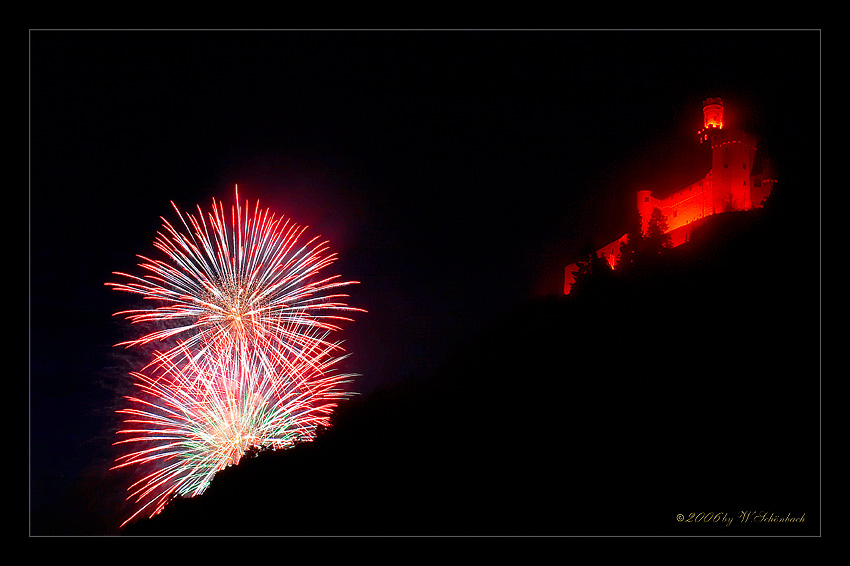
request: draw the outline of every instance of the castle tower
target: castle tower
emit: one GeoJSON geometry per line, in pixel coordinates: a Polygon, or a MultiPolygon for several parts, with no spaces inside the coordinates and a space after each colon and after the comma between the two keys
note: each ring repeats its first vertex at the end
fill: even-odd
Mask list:
{"type": "Polygon", "coordinates": [[[714,127],[718,129],[723,129],[723,106],[721,98],[708,98],[703,102],[704,122],[705,128],[714,127]]]}
{"type": "Polygon", "coordinates": [[[724,125],[723,116],[723,104],[721,98],[707,98],[703,103],[704,127],[698,133],[700,143],[707,142],[716,131],[722,130],[724,125]]]}
{"type": "MultiPolygon", "coordinates": [[[[703,101],[704,127],[698,131],[700,143],[706,143],[710,152],[700,151],[701,159],[710,160],[710,167],[704,177],[660,198],[653,197],[652,190],[642,189],[636,191],[637,211],[640,216],[640,230],[645,236],[652,213],[657,207],[667,219],[671,245],[675,247],[688,242],[691,229],[708,216],[729,211],[745,211],[762,206],[765,200],[771,193],[776,180],[776,173],[770,159],[765,155],[757,154],[757,140],[754,136],[747,134],[735,123],[729,124],[724,121],[724,107],[721,98],[708,98],[703,101]]],[[[627,234],[596,251],[594,256],[606,258],[612,268],[617,268],[620,246],[630,236],[627,234]]],[[[565,272],[564,294],[569,294],[578,274],[580,262],[567,265],[565,272]]]]}
{"type": "Polygon", "coordinates": [[[712,202],[713,212],[718,213],[735,210],[749,210],[753,208],[751,176],[755,154],[757,150],[756,139],[752,136],[741,132],[731,131],[727,129],[711,137],[712,165],[711,176],[712,202]]]}

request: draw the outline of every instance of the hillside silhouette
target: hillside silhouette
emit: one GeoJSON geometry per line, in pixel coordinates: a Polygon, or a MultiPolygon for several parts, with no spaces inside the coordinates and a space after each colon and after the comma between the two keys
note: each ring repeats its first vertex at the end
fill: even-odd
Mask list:
{"type": "Polygon", "coordinates": [[[716,215],[694,232],[690,241],[624,273],[599,270],[577,284],[572,295],[535,300],[520,306],[472,339],[433,374],[345,402],[316,441],[282,451],[263,451],[219,473],[203,496],[173,501],[160,515],[128,524],[122,535],[808,535],[819,532],[819,288],[817,232],[792,221],[779,186],[764,210],[716,215]],[[746,510],[805,517],[805,523],[748,525],[686,524],[675,521],[677,513],[726,512],[731,516],[746,510]]]}

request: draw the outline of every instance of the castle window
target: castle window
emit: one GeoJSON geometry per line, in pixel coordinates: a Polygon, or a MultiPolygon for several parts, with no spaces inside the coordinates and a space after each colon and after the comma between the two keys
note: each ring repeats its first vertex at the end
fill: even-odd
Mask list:
{"type": "Polygon", "coordinates": [[[644,200],[644,202],[648,203],[649,201],[649,197],[645,197],[644,200]]]}
{"type": "Polygon", "coordinates": [[[676,218],[677,216],[677,211],[673,211],[673,215],[672,213],[673,218],[676,218]]]}
{"type": "Polygon", "coordinates": [[[746,169],[746,163],[743,163],[743,169],[746,169]]]}
{"type": "Polygon", "coordinates": [[[728,163],[725,163],[724,166],[724,168],[728,168],[728,163]]]}

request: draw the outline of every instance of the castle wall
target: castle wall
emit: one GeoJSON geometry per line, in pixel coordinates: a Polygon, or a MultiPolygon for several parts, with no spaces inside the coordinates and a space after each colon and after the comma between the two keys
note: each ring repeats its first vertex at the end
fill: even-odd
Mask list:
{"type": "Polygon", "coordinates": [[[668,232],[673,232],[712,213],[711,171],[704,178],[659,201],[659,207],[667,220],[668,232]]]}
{"type": "Polygon", "coordinates": [[[573,263],[565,267],[564,288],[564,294],[567,295],[570,293],[572,287],[576,280],[575,278],[575,274],[578,270],[578,266],[577,263],[573,263]]]}
{"type": "Polygon", "coordinates": [[[617,264],[620,256],[620,246],[628,241],[628,234],[624,234],[623,236],[601,248],[596,253],[597,257],[607,260],[606,261],[612,269],[616,269],[617,264]]]}
{"type": "Polygon", "coordinates": [[[753,207],[761,207],[765,199],[770,195],[774,181],[773,179],[752,178],[753,185],[752,192],[752,201],[753,207]]]}
{"type": "Polygon", "coordinates": [[[641,230],[643,234],[646,234],[648,227],[648,222],[651,214],[655,207],[661,208],[661,201],[653,196],[649,190],[637,191],[637,208],[641,218],[641,230]]]}
{"type": "Polygon", "coordinates": [[[711,215],[709,215],[677,228],[668,232],[671,239],[671,247],[676,247],[685,243],[690,239],[691,233],[695,228],[703,223],[705,219],[711,215]]]}
{"type": "MultiPolygon", "coordinates": [[[[628,233],[624,235],[596,251],[597,257],[604,259],[612,269],[615,269],[620,256],[620,245],[628,241],[628,233]]],[[[575,276],[579,268],[577,263],[573,263],[565,267],[564,282],[564,294],[567,295],[570,293],[572,287],[576,280],[575,276]]]]}
{"type": "Polygon", "coordinates": [[[754,170],[751,176],[752,187],[751,191],[753,207],[761,207],[765,199],[769,196],[776,181],[776,175],[769,158],[763,158],[759,164],[754,166],[754,170]]]}

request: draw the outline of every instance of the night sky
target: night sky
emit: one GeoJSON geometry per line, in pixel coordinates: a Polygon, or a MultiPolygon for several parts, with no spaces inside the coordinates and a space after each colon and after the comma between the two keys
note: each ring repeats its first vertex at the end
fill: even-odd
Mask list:
{"type": "MultiPolygon", "coordinates": [[[[689,31],[31,31],[29,51],[29,526],[31,535],[112,535],[122,488],[109,474],[120,399],[133,359],[114,344],[129,336],[129,325],[112,313],[128,307],[128,298],[105,287],[113,271],[135,271],[136,254],[151,254],[161,216],[174,221],[170,200],[183,209],[208,208],[213,197],[230,205],[236,183],[242,200],[256,201],[328,238],[340,258],[331,271],[362,283],[350,289],[349,303],[368,310],[345,328],[347,368],[363,375],[353,387],[366,396],[378,387],[425,375],[464,341],[521,301],[561,293],[564,267],[589,245],[601,246],[622,235],[635,190],[645,182],[675,188],[703,177],[696,138],[704,98],[722,96],[730,114],[762,139],[786,178],[819,187],[818,155],[820,139],[820,34],[816,31],[689,31]]],[[[807,210],[817,212],[817,195],[812,193],[807,210]]]]}

